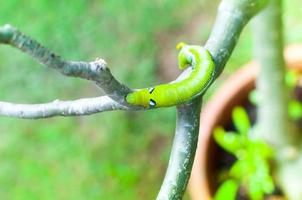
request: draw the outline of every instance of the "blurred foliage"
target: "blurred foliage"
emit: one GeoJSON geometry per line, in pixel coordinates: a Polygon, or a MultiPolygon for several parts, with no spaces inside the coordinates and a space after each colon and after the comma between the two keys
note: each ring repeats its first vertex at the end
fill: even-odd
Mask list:
{"type": "Polygon", "coordinates": [[[230,179],[222,183],[222,184],[217,191],[215,195],[214,200],[232,200],[236,199],[236,194],[238,190],[238,185],[236,181],[230,179]]]}
{"type": "MultiPolygon", "coordinates": [[[[288,108],[288,112],[290,119],[296,121],[301,120],[302,116],[302,107],[301,96],[299,91],[302,90],[301,82],[302,78],[301,73],[294,71],[287,71],[285,75],[285,84],[289,92],[290,97],[289,102],[288,108]]],[[[252,90],[249,94],[249,101],[256,106],[258,105],[260,97],[259,96],[257,90],[252,90]]]]}
{"type": "Polygon", "coordinates": [[[252,135],[253,130],[250,124],[249,118],[243,107],[235,107],[232,113],[233,122],[238,132],[227,132],[221,127],[215,129],[214,134],[215,141],[225,150],[234,155],[236,159],[229,171],[229,178],[223,182],[219,188],[215,196],[215,200],[219,200],[224,196],[230,197],[229,200],[235,200],[237,189],[239,186],[243,188],[248,196],[253,200],[262,200],[265,194],[271,194],[274,190],[274,186],[273,179],[271,175],[271,171],[270,160],[273,156],[273,151],[265,142],[258,139],[254,139],[252,135]]]}
{"type": "Polygon", "coordinates": [[[293,71],[289,71],[286,73],[285,80],[286,84],[290,91],[291,98],[289,102],[288,108],[288,112],[291,119],[296,121],[301,120],[302,116],[302,106],[301,97],[299,100],[299,92],[297,91],[301,90],[301,82],[302,78],[301,73],[293,71]]]}
{"type": "MultiPolygon", "coordinates": [[[[165,172],[175,124],[175,108],[168,108],[144,112],[110,112],[92,116],[68,118],[59,117],[51,119],[31,121],[0,117],[0,198],[5,199],[137,199],[141,197],[153,199],[158,191],[165,172]]],[[[193,25],[200,26],[197,30],[199,41],[205,41],[208,36],[211,24],[205,23],[214,19],[217,1],[201,0],[157,0],[153,1],[127,0],[76,0],[72,1],[48,0],[12,0],[6,1],[2,0],[0,8],[0,26],[9,22],[67,59],[92,61],[97,57],[105,58],[115,77],[133,87],[145,87],[159,83],[157,74],[159,57],[162,51],[161,34],[173,38],[173,34],[184,35],[192,30],[182,30],[196,16],[203,15],[201,23],[193,25]]],[[[0,46],[0,100],[33,103],[44,102],[56,99],[71,99],[98,95],[100,91],[92,84],[84,80],[64,77],[50,69],[41,66],[17,50],[6,46],[0,46]]],[[[302,41],[300,13],[301,2],[297,0],[286,0],[286,10],[285,14],[287,25],[287,37],[289,42],[302,41]]],[[[251,44],[249,28],[247,28],[226,69],[226,76],[250,58],[251,44]]],[[[190,38],[184,38],[183,41],[190,41],[190,38]]]]}

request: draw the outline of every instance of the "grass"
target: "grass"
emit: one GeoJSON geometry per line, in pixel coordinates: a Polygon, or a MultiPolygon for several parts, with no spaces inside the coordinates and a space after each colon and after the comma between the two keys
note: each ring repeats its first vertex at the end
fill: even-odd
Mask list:
{"type": "MultiPolygon", "coordinates": [[[[168,108],[142,112],[113,112],[84,117],[66,118],[61,117],[36,121],[13,119],[0,117],[0,199],[145,199],[154,199],[159,188],[165,172],[174,130],[175,118],[175,108],[168,108]]],[[[106,59],[112,72],[118,79],[132,87],[141,87],[153,85],[159,82],[156,73],[159,62],[157,56],[161,49],[157,38],[160,33],[176,33],[202,8],[207,7],[204,0],[191,5],[192,0],[141,1],[137,0],[119,1],[114,0],[98,1],[75,0],[71,3],[67,1],[27,0],[29,1],[12,0],[0,2],[0,24],[10,23],[30,35],[67,59],[91,61],[98,57],[102,57],[106,59]]],[[[85,80],[64,77],[49,69],[42,67],[22,53],[7,46],[0,46],[0,100],[33,103],[44,102],[56,99],[71,99],[90,96],[96,96],[102,93],[94,86],[85,80]]],[[[299,0],[286,0],[287,31],[293,26],[293,32],[287,32],[288,42],[301,41],[299,19],[299,0]]],[[[249,29],[244,34],[226,69],[228,74],[249,59],[251,46],[249,29]]],[[[208,27],[205,31],[199,31],[203,37],[201,42],[208,36],[208,27]]]]}

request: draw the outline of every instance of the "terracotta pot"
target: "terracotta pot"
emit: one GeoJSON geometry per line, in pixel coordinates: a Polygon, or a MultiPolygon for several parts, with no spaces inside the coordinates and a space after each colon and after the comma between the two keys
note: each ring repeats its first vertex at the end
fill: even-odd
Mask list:
{"type": "MultiPolygon", "coordinates": [[[[191,177],[189,184],[189,193],[192,199],[193,200],[211,200],[217,186],[217,182],[214,178],[213,173],[214,175],[213,169],[219,155],[219,147],[214,142],[212,136],[213,129],[218,125],[224,125],[231,122],[231,112],[234,106],[239,105],[247,101],[248,94],[255,87],[255,81],[258,71],[258,65],[254,62],[250,62],[244,66],[230,77],[202,109],[200,125],[199,140],[191,177]]],[[[302,44],[300,45],[293,45],[288,47],[285,52],[285,57],[286,63],[289,69],[293,69],[302,72],[302,44]]]]}

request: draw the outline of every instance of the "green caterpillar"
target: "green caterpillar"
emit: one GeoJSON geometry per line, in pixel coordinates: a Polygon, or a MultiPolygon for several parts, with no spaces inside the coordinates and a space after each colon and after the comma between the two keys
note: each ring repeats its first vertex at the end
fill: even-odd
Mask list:
{"type": "Polygon", "coordinates": [[[129,104],[134,105],[153,108],[154,107],[166,107],[175,105],[181,103],[185,102],[200,94],[204,92],[213,77],[214,67],[214,63],[210,54],[207,50],[200,46],[192,45],[187,45],[184,43],[179,43],[176,48],[180,50],[178,57],[179,67],[182,71],[189,66],[192,66],[193,69],[189,77],[179,82],[172,83],[168,84],[164,84],[148,88],[141,89],[132,93],[130,93],[126,96],[126,100],[129,104]]]}

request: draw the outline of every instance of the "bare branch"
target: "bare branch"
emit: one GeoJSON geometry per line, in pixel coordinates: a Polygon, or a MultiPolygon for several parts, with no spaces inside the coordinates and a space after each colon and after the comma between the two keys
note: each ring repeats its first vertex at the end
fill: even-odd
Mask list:
{"type": "Polygon", "coordinates": [[[173,143],[172,151],[170,157],[169,164],[165,178],[159,193],[156,200],[180,200],[185,192],[188,181],[190,176],[195,154],[198,139],[199,123],[201,103],[201,97],[198,97],[196,100],[182,105],[178,106],[177,111],[177,124],[176,131],[173,143]]]}
{"type": "Polygon", "coordinates": [[[0,102],[0,115],[12,117],[31,119],[46,118],[56,116],[75,116],[88,115],[100,112],[115,110],[125,110],[130,109],[118,103],[107,96],[100,96],[102,97],[89,98],[85,98],[72,101],[64,101],[56,100],[52,102],[43,104],[17,104],[6,102],[0,102]]]}
{"type": "Polygon", "coordinates": [[[124,99],[125,95],[132,91],[129,88],[122,84],[117,81],[113,76],[110,71],[107,67],[107,63],[102,59],[98,59],[92,62],[87,62],[67,61],[62,58],[49,50],[36,41],[27,36],[22,33],[17,29],[9,25],[4,25],[6,26],[0,27],[0,44],[7,44],[21,50],[29,55],[35,59],[42,64],[54,69],[58,71],[64,75],[69,76],[78,77],[93,81],[110,97],[118,102],[122,104],[127,105],[124,99]]]}
{"type": "MultiPolygon", "coordinates": [[[[144,108],[140,106],[136,106],[130,105],[125,101],[125,96],[129,93],[134,91],[119,82],[114,78],[110,71],[107,67],[107,63],[102,59],[97,59],[91,62],[73,61],[67,61],[62,58],[58,55],[50,51],[42,45],[36,41],[26,35],[22,33],[16,28],[10,25],[6,25],[0,28],[0,43],[9,45],[21,50],[29,55],[42,64],[54,69],[58,71],[62,74],[67,76],[78,77],[93,81],[103,90],[106,95],[114,100],[118,103],[125,106],[132,110],[154,109],[152,108],[144,108]]],[[[190,75],[191,69],[187,69],[174,81],[170,83],[181,81],[190,75]]]]}

